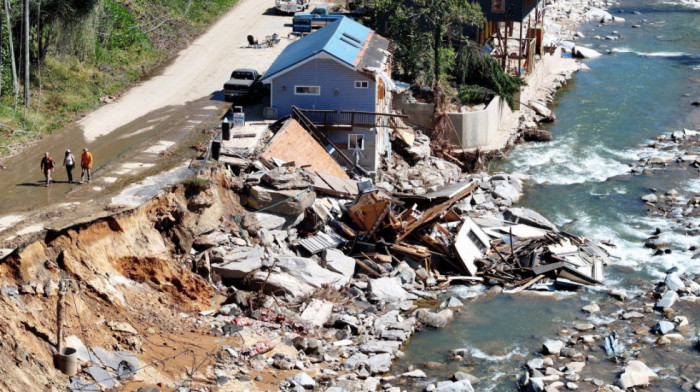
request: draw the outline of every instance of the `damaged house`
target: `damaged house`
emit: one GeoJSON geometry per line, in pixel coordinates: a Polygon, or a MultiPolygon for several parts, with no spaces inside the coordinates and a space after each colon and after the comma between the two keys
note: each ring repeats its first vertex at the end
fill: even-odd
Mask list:
{"type": "Polygon", "coordinates": [[[268,86],[271,93],[271,107],[275,117],[279,118],[296,113],[295,117],[301,114],[323,132],[332,143],[358,165],[371,172],[376,170],[380,161],[379,157],[390,149],[388,141],[388,129],[391,107],[391,64],[390,41],[380,36],[368,28],[347,18],[341,19],[289,45],[279,56],[264,75],[262,82],[268,86]]]}

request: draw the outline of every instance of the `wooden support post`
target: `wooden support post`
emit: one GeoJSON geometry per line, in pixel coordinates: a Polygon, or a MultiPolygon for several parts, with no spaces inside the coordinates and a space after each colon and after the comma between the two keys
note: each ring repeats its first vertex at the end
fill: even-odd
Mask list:
{"type": "Polygon", "coordinates": [[[523,50],[523,22],[522,20],[518,23],[520,24],[519,43],[518,67],[518,75],[522,74],[521,73],[523,50]]]}
{"type": "Polygon", "coordinates": [[[66,293],[66,282],[62,279],[59,284],[59,289],[57,303],[57,329],[56,333],[57,341],[57,349],[59,354],[63,354],[63,346],[62,337],[63,333],[64,311],[64,297],[66,293]]]}
{"type": "Polygon", "coordinates": [[[511,256],[514,257],[513,242],[512,228],[513,227],[509,228],[509,236],[510,244],[511,256]]]}

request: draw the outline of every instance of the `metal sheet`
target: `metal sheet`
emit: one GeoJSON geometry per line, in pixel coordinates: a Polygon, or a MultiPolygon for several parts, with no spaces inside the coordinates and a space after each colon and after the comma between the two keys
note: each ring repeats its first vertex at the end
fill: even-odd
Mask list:
{"type": "Polygon", "coordinates": [[[345,241],[340,235],[334,234],[319,233],[319,234],[299,240],[299,245],[304,248],[312,254],[315,254],[323,250],[331,248],[335,248],[345,243],[345,241]]]}

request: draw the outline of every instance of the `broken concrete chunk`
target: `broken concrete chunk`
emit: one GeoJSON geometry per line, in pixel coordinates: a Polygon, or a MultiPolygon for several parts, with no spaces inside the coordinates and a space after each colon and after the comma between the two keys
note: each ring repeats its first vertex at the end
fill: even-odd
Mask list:
{"type": "Polygon", "coordinates": [[[307,321],[311,324],[317,327],[323,326],[330,316],[332,312],[333,308],[333,303],[316,299],[313,299],[302,313],[300,317],[303,320],[307,321]]]}
{"type": "Polygon", "coordinates": [[[273,212],[289,216],[297,216],[303,213],[308,208],[312,206],[315,199],[315,193],[311,191],[299,190],[278,190],[267,188],[260,186],[253,186],[250,190],[248,197],[248,207],[258,210],[266,207],[268,212],[273,212]]]}
{"type": "Polygon", "coordinates": [[[233,249],[225,253],[219,248],[213,248],[218,251],[212,251],[211,261],[219,264],[212,265],[212,270],[222,278],[227,279],[241,279],[248,274],[263,267],[263,250],[259,247],[242,247],[233,249]]]}
{"type": "Polygon", "coordinates": [[[98,277],[88,282],[88,286],[93,290],[102,298],[114,305],[121,306],[123,307],[125,304],[125,300],[123,294],[108,282],[104,279],[98,277]]]}
{"type": "Polygon", "coordinates": [[[94,365],[89,367],[84,368],[83,371],[92,377],[102,388],[109,389],[114,388],[117,384],[114,378],[107,372],[99,366],[94,365]]]}
{"type": "Polygon", "coordinates": [[[138,331],[130,324],[125,322],[108,322],[107,325],[112,331],[122,332],[125,333],[137,335],[138,331]]]}
{"type": "Polygon", "coordinates": [[[312,286],[303,282],[287,273],[283,272],[262,271],[258,270],[252,273],[250,283],[252,287],[261,287],[265,293],[279,295],[288,294],[295,298],[301,297],[306,295],[310,295],[316,289],[312,286]]]}
{"type": "Polygon", "coordinates": [[[554,231],[558,231],[557,227],[540,214],[532,210],[525,208],[518,207],[516,208],[510,208],[504,212],[504,218],[515,223],[523,223],[532,226],[554,231]]]}
{"type": "Polygon", "coordinates": [[[262,229],[271,230],[282,228],[286,222],[286,218],[282,216],[275,214],[264,212],[256,212],[258,213],[246,215],[241,221],[242,226],[251,233],[255,233],[262,229]]]}
{"type": "Polygon", "coordinates": [[[294,383],[301,386],[305,389],[312,389],[315,387],[316,383],[314,379],[310,376],[307,374],[303,372],[297,374],[293,377],[291,379],[294,383]]]}
{"type": "Polygon", "coordinates": [[[328,270],[323,268],[311,259],[299,257],[280,257],[275,259],[274,266],[303,282],[315,288],[320,288],[324,285],[331,285],[338,289],[344,286],[348,281],[348,277],[328,270]]]}
{"type": "Polygon", "coordinates": [[[324,259],[326,263],[326,268],[331,271],[336,272],[350,278],[354,275],[355,268],[356,262],[354,258],[347,256],[341,251],[337,249],[327,249],[324,255],[324,259]]]}

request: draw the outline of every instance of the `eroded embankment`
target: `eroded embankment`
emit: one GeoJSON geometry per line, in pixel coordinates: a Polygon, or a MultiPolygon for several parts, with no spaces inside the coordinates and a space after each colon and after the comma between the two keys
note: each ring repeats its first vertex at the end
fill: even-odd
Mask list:
{"type": "Polygon", "coordinates": [[[181,184],[141,207],[92,222],[49,232],[42,238],[25,245],[0,261],[0,277],[2,281],[0,317],[0,357],[9,359],[0,370],[0,390],[63,390],[69,381],[67,377],[54,368],[53,357],[56,341],[56,307],[60,280],[69,279],[69,288],[65,298],[64,336],[76,335],[89,347],[99,346],[109,350],[141,353],[140,360],[142,365],[186,351],[186,353],[139,373],[133,382],[151,384],[158,381],[179,379],[185,372],[185,364],[191,365],[194,357],[204,358],[213,344],[206,335],[197,334],[197,339],[192,338],[198,327],[192,318],[184,317],[190,312],[210,307],[216,294],[209,283],[192,272],[182,253],[188,252],[195,236],[218,228],[231,226],[228,218],[240,208],[234,194],[217,185],[204,181],[181,184]],[[134,331],[120,323],[131,325],[134,331]]]}

